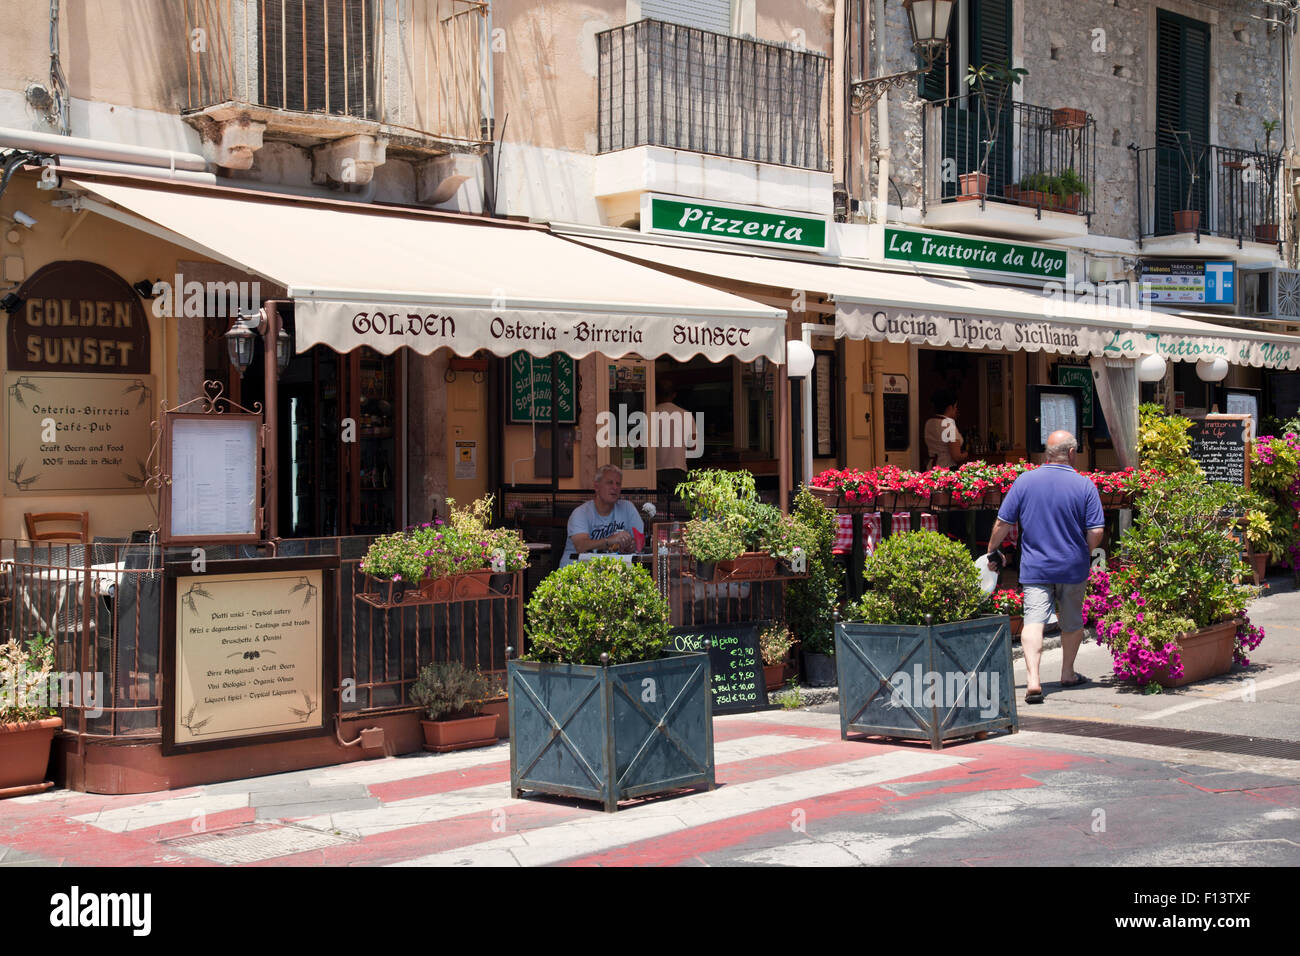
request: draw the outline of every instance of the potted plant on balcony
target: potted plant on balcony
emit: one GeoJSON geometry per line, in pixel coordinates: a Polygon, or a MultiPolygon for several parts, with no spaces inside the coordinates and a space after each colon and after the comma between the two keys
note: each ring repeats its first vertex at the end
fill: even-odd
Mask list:
{"type": "Polygon", "coordinates": [[[645,569],[608,557],[566,566],[543,580],[529,602],[527,616],[530,657],[508,662],[512,795],[519,798],[525,789],[600,801],[608,812],[616,811],[620,800],[700,786],[715,787],[709,659],[707,653],[662,653],[669,638],[669,606],[645,569]]]}
{"type": "Polygon", "coordinates": [[[1080,212],[1082,201],[1090,196],[1090,187],[1073,167],[1068,167],[1059,178],[1060,189],[1063,196],[1062,203],[1062,210],[1069,213],[1076,214],[1080,212]]]}
{"type": "Polygon", "coordinates": [[[1009,619],[1005,616],[981,616],[985,601],[977,571],[966,547],[935,532],[925,530],[893,535],[883,541],[863,565],[868,591],[848,609],[849,622],[836,625],[836,653],[842,738],[853,732],[901,738],[928,739],[936,750],[948,739],[1017,726],[1009,619]]]}
{"type": "Polygon", "coordinates": [[[1178,233],[1189,232],[1199,232],[1201,211],[1193,207],[1193,201],[1196,194],[1196,186],[1200,179],[1200,169],[1208,146],[1198,146],[1193,142],[1189,131],[1168,129],[1168,132],[1173,136],[1187,180],[1186,198],[1184,208],[1173,212],[1174,231],[1178,233]]]}
{"type": "MultiPolygon", "coordinates": [[[[1279,241],[1280,226],[1276,221],[1276,180],[1281,162],[1281,151],[1274,153],[1271,148],[1271,138],[1279,125],[1277,120],[1267,120],[1262,123],[1266,139],[1262,160],[1264,167],[1262,172],[1267,189],[1267,203],[1266,212],[1274,221],[1254,224],[1254,237],[1257,242],[1275,243],[1279,241]]],[[[1262,161],[1258,155],[1255,162],[1262,161]]]]}
{"type": "Polygon", "coordinates": [[[1051,176],[1044,172],[1037,172],[1028,175],[1022,179],[1020,184],[1019,201],[1023,204],[1041,208],[1048,208],[1055,191],[1056,187],[1051,176]]]}
{"type": "Polygon", "coordinates": [[[1052,129],[1062,130],[1081,129],[1087,124],[1088,114],[1086,110],[1074,108],[1060,108],[1052,110],[1052,129]]]}
{"type": "Polygon", "coordinates": [[[979,99],[984,125],[980,132],[987,136],[977,170],[960,175],[962,200],[979,199],[987,195],[990,178],[987,171],[992,152],[998,142],[1005,111],[1012,93],[1012,87],[1019,84],[1028,73],[1027,69],[1011,67],[1007,62],[977,66],[970,64],[964,82],[979,99]]]}
{"type": "Polygon", "coordinates": [[[488,683],[480,672],[471,669],[459,662],[431,663],[422,668],[411,690],[411,699],[426,711],[421,723],[425,738],[424,750],[440,753],[492,745],[497,741],[495,714],[480,715],[481,702],[489,693],[488,683]]]}
{"type": "Polygon", "coordinates": [[[49,638],[39,635],[24,644],[14,639],[0,646],[0,798],[34,794],[48,789],[54,785],[43,778],[50,761],[51,741],[63,722],[50,707],[51,677],[54,666],[54,644],[49,638]]]}
{"type": "Polygon", "coordinates": [[[1247,664],[1246,654],[1263,639],[1263,631],[1250,625],[1244,609],[1259,589],[1239,582],[1249,572],[1241,558],[1241,545],[1229,534],[1245,513],[1248,522],[1258,503],[1253,494],[1225,484],[1207,484],[1199,475],[1187,474],[1164,479],[1150,487],[1139,500],[1137,519],[1121,540],[1114,568],[1093,570],[1084,607],[1084,622],[1113,654],[1115,676],[1142,684],[1149,693],[1228,673],[1235,662],[1247,664]]]}

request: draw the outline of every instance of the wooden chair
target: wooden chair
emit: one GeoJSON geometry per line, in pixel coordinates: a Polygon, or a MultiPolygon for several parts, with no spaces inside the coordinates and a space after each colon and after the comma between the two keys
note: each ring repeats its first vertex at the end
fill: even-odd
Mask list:
{"type": "Polygon", "coordinates": [[[88,531],[88,512],[53,512],[49,513],[25,513],[24,516],[29,539],[33,541],[53,541],[89,543],[90,539],[88,531]],[[79,524],[79,530],[68,529],[40,531],[38,527],[44,524],[67,524],[69,523],[79,524]]]}

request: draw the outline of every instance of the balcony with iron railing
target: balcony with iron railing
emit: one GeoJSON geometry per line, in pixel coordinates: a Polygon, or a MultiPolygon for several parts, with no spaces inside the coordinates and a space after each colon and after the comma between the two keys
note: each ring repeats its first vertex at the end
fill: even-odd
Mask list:
{"type": "Polygon", "coordinates": [[[1284,237],[1279,210],[1282,188],[1280,155],[1200,143],[1161,133],[1157,145],[1143,148],[1129,146],[1136,160],[1136,181],[1140,239],[1144,247],[1179,242],[1191,252],[1207,253],[1206,245],[1238,250],[1255,249],[1269,259],[1282,253],[1284,237]]]}
{"type": "Polygon", "coordinates": [[[480,144],[490,135],[484,129],[486,3],[481,0],[386,0],[186,0],[187,96],[184,112],[194,121],[239,119],[265,125],[267,133],[310,143],[354,134],[383,136],[392,148],[411,148],[418,152],[480,144]]]}
{"type": "Polygon", "coordinates": [[[826,139],[831,109],[828,57],[819,53],[652,20],[643,20],[597,34],[599,62],[598,151],[602,154],[643,146],[657,146],[767,164],[829,172],[830,157],[826,139]]]}
{"type": "Polygon", "coordinates": [[[922,209],[927,225],[961,231],[1045,239],[1087,234],[1093,213],[1096,182],[1096,122],[1087,112],[1073,109],[1053,109],[1014,101],[986,110],[983,99],[973,94],[922,103],[923,161],[922,209]]]}

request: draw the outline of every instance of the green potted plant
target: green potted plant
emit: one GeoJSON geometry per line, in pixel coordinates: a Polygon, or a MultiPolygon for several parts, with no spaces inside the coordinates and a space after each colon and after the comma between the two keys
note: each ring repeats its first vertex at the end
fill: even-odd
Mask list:
{"type": "Polygon", "coordinates": [[[425,710],[425,717],[420,721],[425,737],[425,750],[439,753],[492,745],[496,740],[496,715],[480,715],[481,701],[489,694],[489,685],[481,673],[455,661],[429,664],[422,668],[410,693],[411,699],[425,710]]]}
{"type": "Polygon", "coordinates": [[[842,738],[853,732],[892,737],[928,739],[936,750],[947,740],[1002,728],[1017,729],[1009,620],[1006,616],[981,616],[985,601],[973,559],[966,547],[935,532],[924,530],[889,536],[866,561],[863,572],[869,590],[847,612],[850,622],[836,625],[836,653],[842,738]]]}
{"type": "Polygon", "coordinates": [[[713,581],[718,563],[736,560],[745,551],[743,526],[738,517],[733,515],[715,519],[694,518],[687,522],[684,531],[685,550],[696,560],[695,576],[704,581],[713,581]]]}
{"type": "Polygon", "coordinates": [[[762,631],[759,638],[759,648],[764,667],[765,685],[770,693],[785,682],[785,673],[790,651],[793,646],[794,641],[787,627],[782,623],[774,623],[762,631]]]}
{"type": "Polygon", "coordinates": [[[1257,242],[1275,243],[1279,241],[1280,228],[1275,218],[1276,212],[1276,181],[1281,162],[1281,149],[1275,154],[1271,148],[1271,136],[1277,131],[1279,124],[1277,120],[1265,120],[1262,124],[1266,139],[1264,153],[1254,159],[1257,163],[1262,161],[1264,167],[1262,171],[1267,190],[1267,212],[1274,221],[1254,224],[1254,237],[1257,242]]]}
{"type": "Polygon", "coordinates": [[[835,649],[834,620],[844,591],[842,570],[836,562],[833,550],[836,533],[836,514],[825,507],[817,496],[805,485],[796,496],[793,513],[796,518],[814,531],[814,542],[809,551],[807,577],[793,581],[786,587],[786,619],[800,645],[800,671],[805,682],[815,687],[832,686],[836,680],[834,658],[835,649]]]}
{"type": "Polygon", "coordinates": [[[616,559],[604,558],[563,567],[540,582],[527,608],[529,658],[508,661],[512,796],[531,790],[599,801],[609,813],[617,810],[619,801],[692,787],[715,787],[709,659],[707,653],[664,653],[669,639],[669,606],[647,571],[616,559]]]}
{"type": "Polygon", "coordinates": [[[1062,197],[1062,207],[1063,211],[1075,214],[1080,212],[1082,201],[1090,196],[1090,187],[1073,167],[1067,167],[1058,179],[1062,197]]]}
{"type": "Polygon", "coordinates": [[[785,575],[800,575],[806,573],[810,554],[817,545],[817,533],[813,527],[794,515],[780,516],[775,525],[766,530],[762,546],[776,561],[778,569],[785,575]]]}
{"type": "Polygon", "coordinates": [[[1046,209],[1049,205],[1054,191],[1053,177],[1043,172],[1036,172],[1026,176],[1021,180],[1019,197],[1020,203],[1046,209]]]}
{"type": "Polygon", "coordinates": [[[1200,179],[1201,167],[1208,146],[1195,144],[1189,131],[1166,129],[1173,138],[1187,179],[1186,199],[1183,209],[1173,211],[1174,231],[1178,233],[1191,232],[1199,232],[1201,211],[1193,206],[1193,201],[1196,194],[1196,186],[1200,179]]]}
{"type": "Polygon", "coordinates": [[[1114,656],[1114,672],[1120,679],[1137,681],[1149,690],[1174,687],[1226,673],[1260,642],[1264,632],[1251,626],[1245,613],[1248,602],[1258,594],[1258,589],[1239,582],[1249,572],[1241,557],[1241,543],[1230,534],[1244,516],[1248,521],[1259,503],[1254,494],[1226,484],[1208,484],[1198,474],[1185,474],[1158,481],[1139,497],[1136,521],[1119,542],[1115,568],[1093,570],[1084,606],[1085,622],[1114,656]]]}
{"type": "Polygon", "coordinates": [[[978,66],[970,65],[964,81],[978,97],[984,122],[981,132],[986,137],[979,165],[975,172],[961,174],[961,200],[979,199],[987,195],[990,176],[987,171],[992,152],[998,141],[999,134],[1013,86],[1018,85],[1028,73],[1027,69],[1013,67],[1004,62],[978,66]]]}
{"type": "Polygon", "coordinates": [[[26,795],[41,792],[54,786],[44,778],[49,763],[53,736],[62,726],[62,721],[50,706],[51,678],[54,666],[54,648],[51,639],[38,635],[25,644],[14,639],[0,646],[0,798],[26,795]]]}
{"type": "Polygon", "coordinates": [[[985,609],[986,613],[994,615],[1004,615],[1008,617],[1013,641],[1018,639],[1023,629],[1024,597],[1022,592],[1014,589],[999,589],[989,596],[985,609]]]}

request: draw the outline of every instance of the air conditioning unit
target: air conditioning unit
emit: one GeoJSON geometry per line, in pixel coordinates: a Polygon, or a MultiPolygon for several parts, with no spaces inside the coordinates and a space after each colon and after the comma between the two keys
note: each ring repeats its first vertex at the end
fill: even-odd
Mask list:
{"type": "Polygon", "coordinates": [[[1265,318],[1277,320],[1290,320],[1300,323],[1300,270],[1280,268],[1257,270],[1241,270],[1239,282],[1241,293],[1239,297],[1239,314],[1245,317],[1265,318]]]}

